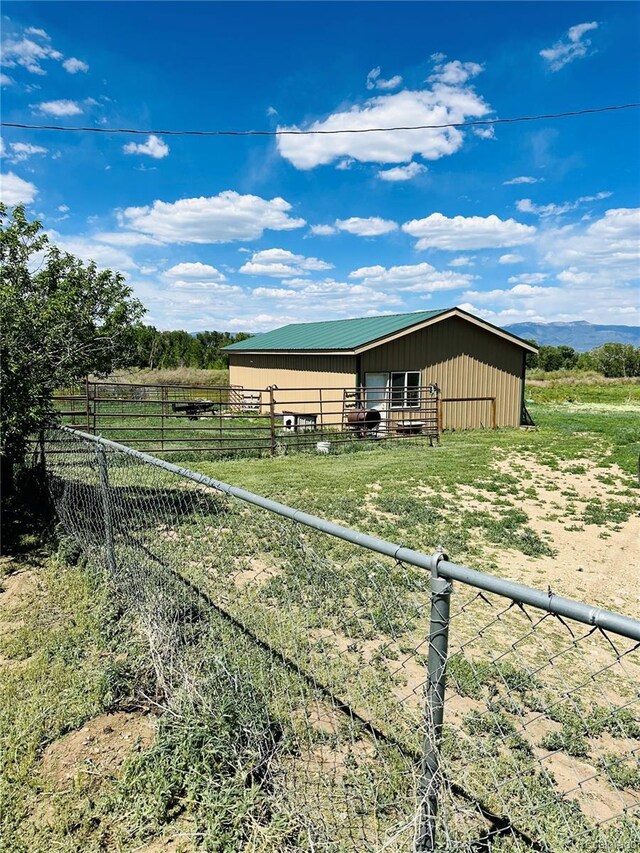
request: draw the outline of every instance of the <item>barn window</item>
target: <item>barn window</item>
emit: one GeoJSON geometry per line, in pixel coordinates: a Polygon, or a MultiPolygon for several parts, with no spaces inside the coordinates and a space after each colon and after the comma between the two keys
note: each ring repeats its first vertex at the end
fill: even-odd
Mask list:
{"type": "Polygon", "coordinates": [[[391,372],[391,408],[418,408],[420,404],[420,371],[391,372]]]}

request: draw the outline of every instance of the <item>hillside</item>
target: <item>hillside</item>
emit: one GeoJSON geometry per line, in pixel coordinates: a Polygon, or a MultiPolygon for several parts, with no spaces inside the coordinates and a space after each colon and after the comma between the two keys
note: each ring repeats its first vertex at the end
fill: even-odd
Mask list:
{"type": "Polygon", "coordinates": [[[590,324],[584,321],[575,322],[527,323],[521,323],[505,326],[505,330],[525,339],[534,339],[541,345],[549,345],[553,346],[566,345],[573,347],[576,351],[584,352],[608,342],[617,342],[640,346],[640,327],[636,326],[590,324]]]}

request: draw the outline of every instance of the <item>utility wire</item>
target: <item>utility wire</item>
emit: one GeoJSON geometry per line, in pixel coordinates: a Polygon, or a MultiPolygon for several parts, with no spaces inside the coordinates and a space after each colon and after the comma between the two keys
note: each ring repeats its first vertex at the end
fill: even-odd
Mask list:
{"type": "Polygon", "coordinates": [[[69,132],[85,132],[103,134],[124,134],[170,136],[232,136],[237,137],[260,136],[266,137],[382,133],[404,131],[471,127],[539,121],[626,110],[640,107],[640,103],[625,104],[557,113],[515,117],[435,124],[382,127],[321,130],[304,130],[294,129],[272,130],[183,130],[116,128],[80,126],[40,125],[10,122],[0,122],[1,127],[29,130],[43,130],[69,132]]]}

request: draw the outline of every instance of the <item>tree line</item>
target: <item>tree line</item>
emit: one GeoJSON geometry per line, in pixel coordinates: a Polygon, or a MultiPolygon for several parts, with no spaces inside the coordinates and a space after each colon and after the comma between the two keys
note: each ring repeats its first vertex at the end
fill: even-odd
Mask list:
{"type": "MultiPolygon", "coordinates": [[[[562,345],[557,346],[541,345],[537,354],[527,353],[527,368],[547,371],[568,370],[591,371],[597,372],[608,378],[640,377],[640,347],[611,341],[586,352],[579,353],[570,346],[562,345]]],[[[536,340],[527,341],[538,348],[536,340]]]]}
{"type": "Polygon", "coordinates": [[[160,331],[150,325],[137,324],[131,331],[130,362],[127,367],[159,369],[182,368],[220,369],[228,367],[229,355],[223,352],[223,348],[235,342],[241,341],[251,336],[242,332],[235,334],[229,332],[207,331],[191,334],[184,330],[160,331]]]}

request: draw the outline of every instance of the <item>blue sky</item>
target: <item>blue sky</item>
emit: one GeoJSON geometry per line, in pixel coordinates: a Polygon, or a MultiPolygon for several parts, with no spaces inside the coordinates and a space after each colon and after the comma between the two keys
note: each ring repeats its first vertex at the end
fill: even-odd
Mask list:
{"type": "MultiPolygon", "coordinates": [[[[124,273],[148,309],[147,322],[163,328],[261,331],[291,322],[436,308],[457,304],[501,326],[522,321],[581,320],[639,325],[639,109],[623,112],[487,128],[328,136],[230,138],[135,136],[3,129],[2,199],[10,205],[23,201],[62,248],[124,273]]],[[[4,2],[2,25],[2,114],[5,122],[161,129],[324,129],[442,123],[565,111],[638,101],[640,8],[636,3],[426,3],[4,2]]]]}

